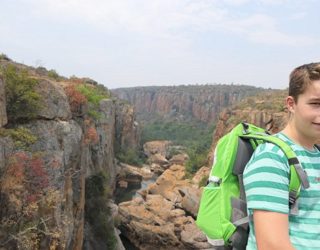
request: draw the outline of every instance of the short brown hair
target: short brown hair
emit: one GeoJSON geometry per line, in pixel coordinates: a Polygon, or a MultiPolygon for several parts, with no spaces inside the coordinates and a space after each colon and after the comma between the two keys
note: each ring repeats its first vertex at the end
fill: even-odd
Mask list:
{"type": "Polygon", "coordinates": [[[290,75],[289,86],[289,96],[292,96],[297,103],[298,97],[299,95],[304,93],[304,92],[309,84],[310,85],[314,80],[320,80],[320,64],[319,62],[317,63],[311,63],[302,65],[296,68],[292,71],[290,75]]]}

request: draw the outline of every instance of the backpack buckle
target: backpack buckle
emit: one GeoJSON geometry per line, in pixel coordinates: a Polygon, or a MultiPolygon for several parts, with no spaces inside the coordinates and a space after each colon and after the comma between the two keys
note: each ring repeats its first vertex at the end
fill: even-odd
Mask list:
{"type": "Polygon", "coordinates": [[[293,215],[298,215],[298,202],[297,191],[293,190],[289,192],[289,204],[290,214],[293,215]]]}
{"type": "Polygon", "coordinates": [[[243,122],[240,124],[242,124],[244,131],[243,129],[243,134],[249,134],[248,128],[249,130],[249,125],[247,123],[243,122]]]}
{"type": "Polygon", "coordinates": [[[214,186],[219,186],[221,183],[222,179],[216,176],[210,176],[208,180],[208,185],[209,183],[213,183],[216,185],[214,186]]]}
{"type": "Polygon", "coordinates": [[[294,190],[293,190],[289,192],[289,207],[290,207],[296,202],[297,198],[297,192],[294,190]]]}

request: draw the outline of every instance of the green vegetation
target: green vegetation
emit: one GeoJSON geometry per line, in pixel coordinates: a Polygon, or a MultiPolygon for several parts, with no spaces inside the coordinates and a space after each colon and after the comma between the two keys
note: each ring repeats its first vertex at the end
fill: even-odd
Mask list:
{"type": "Polygon", "coordinates": [[[142,142],[150,141],[155,140],[171,140],[175,144],[184,146],[189,156],[189,160],[186,164],[186,169],[188,174],[192,175],[201,167],[206,164],[207,157],[212,141],[212,137],[214,126],[208,128],[207,125],[202,123],[193,121],[188,123],[184,122],[171,121],[167,122],[158,120],[152,123],[150,123],[144,126],[142,134],[142,142]]]}
{"type": "Polygon", "coordinates": [[[41,106],[41,102],[40,95],[36,92],[35,88],[38,83],[36,79],[30,78],[26,70],[18,70],[14,65],[9,65],[2,69],[2,74],[4,78],[5,83],[6,101],[6,106],[9,123],[14,123],[18,121],[27,121],[32,119],[36,117],[37,113],[41,106]]]}
{"type": "Polygon", "coordinates": [[[113,221],[111,217],[111,212],[108,206],[108,198],[110,198],[111,194],[109,187],[109,179],[106,173],[102,172],[94,176],[89,177],[86,181],[86,187],[85,196],[86,200],[85,205],[85,219],[90,225],[93,231],[93,234],[101,240],[105,245],[105,249],[115,249],[116,245],[116,239],[114,233],[114,226],[113,221]]]}
{"type": "Polygon", "coordinates": [[[7,129],[1,128],[0,131],[0,136],[9,136],[13,139],[14,143],[16,149],[19,149],[28,151],[29,147],[37,141],[37,137],[32,134],[31,131],[25,128],[21,127],[13,129],[7,129]]]}
{"type": "Polygon", "coordinates": [[[10,61],[11,60],[6,54],[2,53],[0,55],[0,60],[5,60],[10,61]]]}
{"type": "Polygon", "coordinates": [[[96,86],[84,84],[80,84],[76,86],[76,89],[81,93],[87,98],[88,102],[96,106],[100,104],[99,103],[102,99],[106,99],[110,98],[110,94],[107,90],[107,89],[99,85],[100,86],[96,86]]]}
{"type": "Polygon", "coordinates": [[[126,150],[120,150],[120,152],[116,154],[116,156],[121,162],[126,163],[131,165],[140,166],[145,162],[145,161],[144,157],[139,154],[139,151],[131,148],[130,148],[126,150]]]}
{"type": "Polygon", "coordinates": [[[61,78],[59,74],[54,70],[53,69],[49,71],[48,72],[48,77],[49,77],[57,81],[59,81],[61,78]]]}
{"type": "Polygon", "coordinates": [[[187,173],[192,175],[197,172],[200,168],[206,164],[207,158],[212,140],[212,137],[210,133],[209,135],[210,141],[208,138],[204,141],[198,141],[196,142],[191,146],[187,148],[187,153],[189,157],[189,159],[186,163],[186,167],[187,173]]]}
{"type": "Polygon", "coordinates": [[[96,86],[89,84],[79,84],[77,85],[76,86],[76,90],[80,92],[87,100],[89,104],[89,108],[88,113],[89,116],[94,119],[98,119],[100,118],[100,114],[97,110],[99,106],[99,102],[103,99],[107,99],[110,98],[110,94],[108,90],[102,85],[98,85],[96,86]]]}
{"type": "Polygon", "coordinates": [[[157,140],[169,140],[173,141],[176,145],[182,145],[188,147],[196,141],[203,140],[209,136],[211,141],[211,134],[213,128],[207,128],[207,125],[203,123],[192,121],[188,122],[180,121],[165,121],[160,119],[153,122],[148,123],[143,126],[142,137],[142,142],[144,143],[148,141],[157,140]]]}

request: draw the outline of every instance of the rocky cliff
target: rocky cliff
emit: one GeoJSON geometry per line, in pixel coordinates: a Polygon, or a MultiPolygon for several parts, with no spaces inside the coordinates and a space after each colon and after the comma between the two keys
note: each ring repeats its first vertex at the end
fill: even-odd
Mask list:
{"type": "Polygon", "coordinates": [[[190,85],[186,86],[147,87],[121,88],[112,90],[119,98],[127,101],[135,107],[139,119],[144,120],[155,118],[155,115],[165,118],[176,117],[174,118],[184,120],[192,118],[206,123],[210,123],[214,121],[223,108],[233,105],[247,96],[255,95],[257,93],[265,90],[258,88],[249,86],[237,85],[190,85]]]}
{"type": "Polygon", "coordinates": [[[266,129],[271,133],[276,133],[283,129],[287,120],[287,111],[285,105],[285,96],[287,95],[287,91],[283,90],[273,90],[258,94],[255,96],[246,98],[234,106],[225,109],[220,113],[217,121],[216,128],[213,134],[212,144],[208,158],[208,166],[211,167],[213,160],[213,155],[215,147],[219,139],[228,132],[240,122],[247,122],[266,129]]]}
{"type": "Polygon", "coordinates": [[[0,79],[0,219],[0,249],[107,249],[110,244],[115,244],[112,224],[108,214],[107,199],[112,193],[115,187],[115,145],[121,148],[138,147],[138,126],[131,108],[110,95],[107,89],[87,79],[68,79],[54,75],[42,68],[40,74],[37,69],[2,59],[0,63],[3,75],[0,79]],[[28,112],[27,107],[19,104],[39,100],[37,108],[32,111],[32,117],[23,116],[28,112]],[[35,91],[31,93],[25,86],[32,83],[35,91]],[[94,222],[95,217],[103,222],[97,226],[94,222]],[[97,196],[93,204],[89,195],[97,196]],[[93,207],[98,200],[102,206],[93,207]],[[11,98],[19,98],[14,103],[11,98]]]}

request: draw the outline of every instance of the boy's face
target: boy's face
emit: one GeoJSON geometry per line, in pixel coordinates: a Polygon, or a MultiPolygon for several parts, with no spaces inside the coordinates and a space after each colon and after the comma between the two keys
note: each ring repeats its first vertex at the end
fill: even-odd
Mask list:
{"type": "Polygon", "coordinates": [[[316,80],[311,83],[307,88],[304,93],[299,95],[296,103],[292,98],[291,106],[289,103],[289,109],[293,115],[293,124],[299,137],[306,143],[306,145],[310,144],[314,144],[320,140],[320,80],[316,80]]]}

